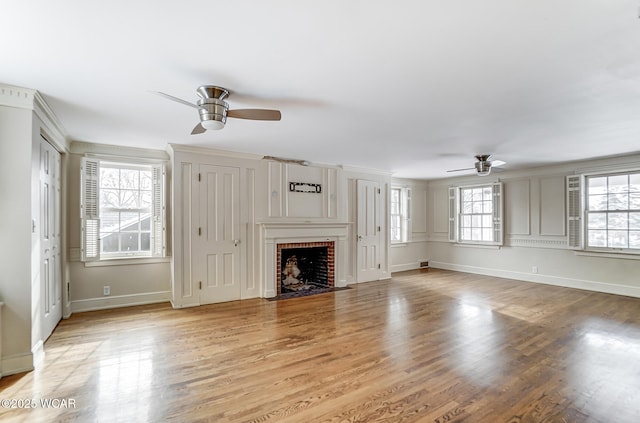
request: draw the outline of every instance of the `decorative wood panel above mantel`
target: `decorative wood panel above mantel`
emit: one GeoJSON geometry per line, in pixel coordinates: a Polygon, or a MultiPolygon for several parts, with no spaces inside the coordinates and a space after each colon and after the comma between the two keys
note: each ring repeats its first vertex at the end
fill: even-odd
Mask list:
{"type": "Polygon", "coordinates": [[[338,219],[338,214],[340,197],[339,192],[341,169],[328,167],[306,166],[276,162],[270,162],[268,168],[268,185],[269,189],[268,196],[268,217],[275,218],[338,219]],[[290,190],[291,183],[302,184],[321,188],[308,193],[304,190],[290,190]]]}

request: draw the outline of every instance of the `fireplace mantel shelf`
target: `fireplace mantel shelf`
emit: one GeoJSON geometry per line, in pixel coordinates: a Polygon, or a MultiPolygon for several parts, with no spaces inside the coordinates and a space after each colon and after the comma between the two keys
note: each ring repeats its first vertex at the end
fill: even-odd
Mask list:
{"type": "Polygon", "coordinates": [[[298,221],[258,221],[257,224],[267,227],[285,227],[296,226],[300,227],[309,226],[326,226],[330,227],[343,226],[347,226],[353,224],[353,222],[337,221],[319,221],[302,220],[298,221]]]}

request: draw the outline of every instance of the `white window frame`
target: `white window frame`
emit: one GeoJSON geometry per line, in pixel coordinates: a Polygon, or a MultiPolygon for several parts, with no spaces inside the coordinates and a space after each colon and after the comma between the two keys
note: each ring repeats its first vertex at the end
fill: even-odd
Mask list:
{"type": "Polygon", "coordinates": [[[392,186],[389,198],[390,239],[392,245],[403,244],[409,242],[409,235],[411,231],[411,188],[400,186],[392,186]],[[399,193],[399,213],[392,213],[393,208],[391,202],[394,190],[399,193]],[[393,239],[391,234],[394,232],[394,216],[398,216],[398,223],[399,227],[396,228],[400,236],[400,239],[393,239]]]}
{"type": "Polygon", "coordinates": [[[448,238],[449,242],[459,244],[483,246],[502,246],[504,241],[503,230],[503,190],[503,186],[502,182],[498,181],[497,182],[475,185],[455,186],[449,187],[449,203],[448,207],[449,213],[449,221],[448,238]],[[462,190],[477,188],[491,188],[492,214],[492,241],[470,240],[466,240],[462,239],[462,220],[463,216],[461,202],[462,204],[462,190]]]}
{"type": "MultiPolygon", "coordinates": [[[[593,246],[589,245],[589,213],[604,213],[619,212],[623,213],[636,212],[640,212],[640,209],[609,209],[602,211],[595,211],[591,212],[589,209],[589,186],[588,182],[590,178],[596,178],[636,174],[640,174],[640,168],[615,170],[572,175],[567,176],[567,207],[568,247],[573,250],[584,251],[589,253],[611,255],[623,255],[640,256],[640,249],[634,248],[610,247],[593,246]]],[[[627,233],[631,230],[627,227],[627,233]]]]}
{"type": "Polygon", "coordinates": [[[165,177],[165,167],[163,162],[105,157],[91,157],[87,156],[82,158],[81,167],[81,199],[80,203],[81,229],[81,260],[87,263],[104,261],[143,260],[162,258],[166,256],[165,177]],[[114,254],[102,255],[100,241],[100,186],[99,179],[101,163],[126,166],[142,166],[150,168],[152,172],[152,198],[150,246],[149,254],[114,254]]]}

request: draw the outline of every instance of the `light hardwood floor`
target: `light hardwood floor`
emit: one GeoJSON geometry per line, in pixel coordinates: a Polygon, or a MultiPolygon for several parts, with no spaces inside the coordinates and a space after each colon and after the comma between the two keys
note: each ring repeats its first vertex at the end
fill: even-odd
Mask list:
{"type": "Polygon", "coordinates": [[[360,284],[349,290],[275,302],[257,299],[178,310],[162,304],[77,314],[61,322],[45,346],[46,360],[38,370],[0,379],[1,399],[37,399],[37,409],[0,409],[0,421],[72,421],[173,422],[375,422],[640,422],[640,299],[446,271],[431,270],[396,273],[392,280],[360,284]],[[42,409],[41,398],[73,399],[75,409],[42,409]]]}

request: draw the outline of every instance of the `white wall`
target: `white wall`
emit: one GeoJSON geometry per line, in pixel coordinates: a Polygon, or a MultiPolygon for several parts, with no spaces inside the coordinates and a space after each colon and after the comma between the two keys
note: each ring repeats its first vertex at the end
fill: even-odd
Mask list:
{"type": "MultiPolygon", "coordinates": [[[[11,374],[32,369],[36,363],[36,358],[41,356],[44,337],[41,325],[43,314],[40,288],[41,284],[40,225],[41,212],[39,175],[41,134],[45,134],[54,147],[63,154],[62,167],[67,166],[63,156],[68,147],[62,126],[37,91],[0,84],[0,155],[5,159],[0,170],[0,249],[0,301],[4,302],[1,333],[3,349],[0,364],[0,374],[11,374]]],[[[66,268],[62,268],[62,279],[66,277],[66,268]]],[[[62,207],[63,217],[66,210],[62,207]]]]}
{"type": "Polygon", "coordinates": [[[0,106],[0,157],[6,158],[0,168],[0,274],[0,301],[4,302],[2,324],[2,360],[1,375],[29,369],[32,365],[31,348],[31,330],[32,318],[31,314],[32,252],[32,232],[31,228],[32,190],[31,186],[32,168],[32,111],[28,109],[0,106]]]}
{"type": "MultiPolygon", "coordinates": [[[[355,239],[356,199],[355,182],[359,179],[378,181],[384,193],[382,208],[382,232],[386,235],[386,195],[391,176],[362,169],[343,169],[337,166],[307,166],[262,160],[261,156],[182,146],[172,145],[171,151],[173,171],[172,188],[174,209],[172,215],[173,226],[172,297],[174,307],[187,307],[199,304],[191,271],[192,265],[191,238],[193,225],[191,207],[193,197],[192,182],[200,164],[236,167],[240,172],[241,246],[244,250],[241,265],[241,298],[253,298],[266,295],[262,291],[264,280],[262,258],[261,229],[263,225],[276,224],[318,225],[327,224],[349,225],[349,234],[343,258],[346,271],[346,281],[353,284],[356,280],[355,239]],[[290,181],[322,185],[322,194],[290,192],[289,187],[290,181]]],[[[382,239],[382,261],[381,278],[389,276],[388,239],[385,235],[382,239]]]]}
{"type": "Polygon", "coordinates": [[[567,249],[565,175],[593,171],[608,171],[640,167],[640,155],[630,155],[625,157],[597,160],[512,172],[495,173],[482,179],[476,176],[434,181],[428,183],[429,206],[427,211],[428,255],[431,267],[442,268],[599,291],[640,297],[640,261],[633,256],[621,256],[587,255],[567,249]],[[487,248],[457,245],[447,242],[448,204],[447,188],[451,185],[475,184],[494,181],[498,178],[504,183],[505,246],[498,248],[487,248]],[[536,266],[537,273],[532,272],[536,266]]]}

